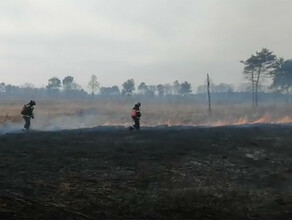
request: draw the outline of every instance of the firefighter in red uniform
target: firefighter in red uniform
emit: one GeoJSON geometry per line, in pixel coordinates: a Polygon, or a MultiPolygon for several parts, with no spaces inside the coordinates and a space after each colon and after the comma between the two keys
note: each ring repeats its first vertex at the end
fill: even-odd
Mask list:
{"type": "Polygon", "coordinates": [[[34,108],[33,106],[36,105],[36,102],[32,100],[28,103],[29,104],[24,105],[22,110],[21,113],[25,121],[24,129],[27,131],[29,131],[30,126],[31,122],[30,124],[31,117],[33,120],[34,116],[33,112],[34,108]]]}
{"type": "Polygon", "coordinates": [[[140,108],[141,104],[139,101],[133,108],[131,112],[131,116],[135,124],[129,128],[131,129],[129,130],[137,129],[135,130],[140,130],[140,119],[141,115],[140,108]]]}

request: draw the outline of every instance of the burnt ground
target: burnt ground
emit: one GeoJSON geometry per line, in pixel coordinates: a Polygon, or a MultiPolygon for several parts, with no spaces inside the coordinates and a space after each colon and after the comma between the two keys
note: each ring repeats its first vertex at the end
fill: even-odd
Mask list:
{"type": "Polygon", "coordinates": [[[138,132],[130,132],[121,128],[101,128],[56,132],[34,132],[27,134],[8,134],[0,136],[0,219],[117,219],[191,219],[292,219],[292,126],[285,125],[256,125],[256,126],[204,128],[146,128],[138,132]]]}

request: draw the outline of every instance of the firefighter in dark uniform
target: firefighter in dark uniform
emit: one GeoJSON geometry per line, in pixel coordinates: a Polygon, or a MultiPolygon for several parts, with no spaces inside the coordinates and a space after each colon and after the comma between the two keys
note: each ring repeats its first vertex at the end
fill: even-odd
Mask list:
{"type": "Polygon", "coordinates": [[[34,108],[33,106],[36,105],[36,102],[32,100],[28,103],[29,104],[24,105],[22,110],[21,113],[25,121],[24,129],[27,131],[29,131],[30,126],[31,122],[30,123],[31,117],[33,120],[34,116],[33,112],[34,108]]]}
{"type": "Polygon", "coordinates": [[[140,130],[140,119],[141,115],[140,108],[141,104],[139,101],[133,108],[131,114],[131,116],[135,124],[129,128],[131,129],[129,130],[137,129],[135,130],[140,130]]]}

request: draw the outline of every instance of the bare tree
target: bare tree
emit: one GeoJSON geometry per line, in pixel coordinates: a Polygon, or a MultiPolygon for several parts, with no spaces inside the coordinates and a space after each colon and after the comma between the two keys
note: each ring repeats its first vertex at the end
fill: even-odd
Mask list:
{"type": "Polygon", "coordinates": [[[210,78],[208,73],[207,75],[207,85],[208,99],[208,110],[210,116],[211,114],[211,103],[210,88],[210,78]]]}
{"type": "Polygon", "coordinates": [[[91,91],[91,93],[93,96],[95,92],[100,88],[100,84],[97,80],[97,79],[96,75],[92,75],[89,82],[88,81],[88,86],[91,91]]]}

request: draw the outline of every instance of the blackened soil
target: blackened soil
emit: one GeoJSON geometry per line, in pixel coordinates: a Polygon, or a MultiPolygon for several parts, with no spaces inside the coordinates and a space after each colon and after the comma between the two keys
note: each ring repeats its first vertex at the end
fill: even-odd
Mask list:
{"type": "Polygon", "coordinates": [[[292,219],[292,128],[288,126],[257,125],[244,127],[194,128],[147,128],[138,132],[133,132],[120,128],[102,128],[56,132],[34,132],[27,134],[8,134],[0,136],[0,219],[149,219],[292,219]]]}

